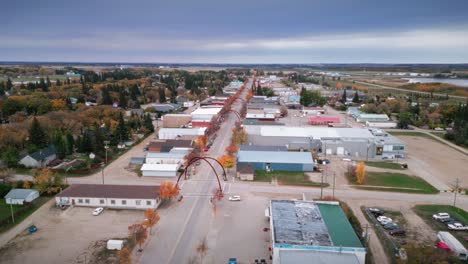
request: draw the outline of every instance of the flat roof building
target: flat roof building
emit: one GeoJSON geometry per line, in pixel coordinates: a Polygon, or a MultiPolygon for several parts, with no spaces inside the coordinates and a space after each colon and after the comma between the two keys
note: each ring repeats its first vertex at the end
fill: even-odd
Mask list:
{"type": "Polygon", "coordinates": [[[273,264],[285,264],[302,263],[306,260],[314,259],[314,263],[352,263],[361,264],[365,263],[366,250],[363,246],[341,208],[338,202],[316,202],[310,201],[272,200],[270,203],[270,209],[271,219],[270,223],[272,247],[272,256],[273,264]]]}
{"type": "Polygon", "coordinates": [[[237,166],[247,165],[251,165],[255,170],[272,171],[313,171],[314,167],[314,162],[312,156],[310,152],[293,152],[271,151],[255,151],[239,150],[237,157],[237,166]]]}

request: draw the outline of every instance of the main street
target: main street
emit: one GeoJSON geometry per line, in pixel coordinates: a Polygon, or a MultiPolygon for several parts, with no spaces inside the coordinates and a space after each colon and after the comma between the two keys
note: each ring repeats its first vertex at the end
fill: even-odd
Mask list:
{"type": "MultiPolygon", "coordinates": [[[[214,220],[213,206],[210,199],[214,191],[219,187],[214,173],[208,165],[202,162],[197,168],[197,173],[190,178],[192,179],[185,181],[181,180],[181,194],[185,196],[181,202],[174,203],[166,210],[160,210],[161,215],[161,219],[153,235],[139,258],[139,263],[187,263],[197,255],[196,248],[202,239],[206,237],[214,220]]],[[[227,119],[222,124],[217,134],[218,135],[207,155],[211,157],[216,158],[224,154],[225,148],[229,145],[232,134],[232,129],[238,119],[234,113],[229,113],[227,119]]],[[[252,84],[252,80],[248,81],[246,88],[239,98],[245,99],[248,91],[252,84]]],[[[241,99],[233,103],[232,109],[239,112],[242,106],[241,99]]],[[[220,176],[222,175],[222,170],[216,163],[214,166],[220,176]]],[[[222,186],[226,186],[223,181],[222,186]]],[[[212,243],[208,239],[207,243],[212,243]]]]}

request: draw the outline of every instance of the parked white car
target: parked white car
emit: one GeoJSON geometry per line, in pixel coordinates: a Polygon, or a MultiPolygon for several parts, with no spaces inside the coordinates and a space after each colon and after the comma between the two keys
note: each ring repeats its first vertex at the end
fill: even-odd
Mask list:
{"type": "Polygon", "coordinates": [[[468,226],[464,226],[464,225],[458,222],[454,222],[456,223],[449,224],[447,225],[448,229],[453,230],[468,230],[468,226]]]}
{"type": "Polygon", "coordinates": [[[104,208],[103,207],[99,207],[95,209],[92,214],[95,216],[97,216],[103,212],[104,208]]]}
{"type": "Polygon", "coordinates": [[[441,212],[443,213],[438,213],[433,215],[433,217],[432,215],[433,219],[438,220],[446,219],[450,218],[450,215],[447,213],[441,212]]]}
{"type": "Polygon", "coordinates": [[[241,197],[238,195],[233,195],[235,196],[230,196],[229,199],[229,201],[241,201],[241,197]]]}
{"type": "Polygon", "coordinates": [[[390,218],[385,216],[379,216],[378,218],[377,216],[377,221],[383,225],[385,225],[393,222],[394,221],[390,218]]]}

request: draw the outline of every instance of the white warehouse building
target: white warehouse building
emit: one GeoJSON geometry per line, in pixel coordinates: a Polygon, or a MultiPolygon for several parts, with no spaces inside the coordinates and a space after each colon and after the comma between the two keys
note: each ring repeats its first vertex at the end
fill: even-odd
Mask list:
{"type": "Polygon", "coordinates": [[[178,169],[180,168],[181,164],[152,164],[144,163],[141,168],[142,176],[157,177],[176,177],[177,175],[178,169]]]}
{"type": "Polygon", "coordinates": [[[158,136],[159,139],[170,139],[189,138],[193,138],[193,139],[198,137],[204,135],[207,128],[205,127],[200,127],[198,128],[163,128],[159,129],[158,136]]]}
{"type": "Polygon", "coordinates": [[[187,153],[185,152],[151,152],[147,154],[146,159],[146,163],[149,164],[182,164],[187,153]]]}

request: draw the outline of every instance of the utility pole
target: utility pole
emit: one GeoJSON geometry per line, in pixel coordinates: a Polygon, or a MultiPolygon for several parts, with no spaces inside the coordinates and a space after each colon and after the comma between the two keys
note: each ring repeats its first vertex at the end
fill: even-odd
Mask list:
{"type": "Polygon", "coordinates": [[[457,178],[455,184],[454,198],[453,205],[455,208],[456,204],[456,200],[459,187],[459,178],[457,178]]]}
{"type": "Polygon", "coordinates": [[[334,171],[333,176],[333,186],[332,191],[333,189],[332,194],[333,200],[335,200],[335,182],[336,184],[335,180],[336,178],[336,174],[334,171]]]}
{"type": "Polygon", "coordinates": [[[320,198],[322,201],[323,197],[323,171],[322,169],[321,178],[321,191],[320,198]]]}
{"type": "Polygon", "coordinates": [[[14,215],[13,210],[12,203],[10,203],[11,214],[13,223],[15,223],[14,215]]]}

